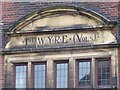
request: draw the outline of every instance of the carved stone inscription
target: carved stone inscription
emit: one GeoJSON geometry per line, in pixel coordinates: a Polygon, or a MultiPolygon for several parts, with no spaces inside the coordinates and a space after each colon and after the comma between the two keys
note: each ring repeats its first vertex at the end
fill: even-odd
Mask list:
{"type": "Polygon", "coordinates": [[[25,37],[24,41],[23,42],[24,45],[27,46],[32,45],[36,45],[38,47],[42,45],[56,45],[63,44],[67,44],[71,43],[75,45],[76,44],[86,44],[84,43],[88,44],[86,43],[92,43],[96,41],[100,38],[99,33],[94,33],[88,36],[87,35],[87,34],[82,33],[80,34],[70,34],[72,35],[66,34],[53,35],[43,36],[37,36],[25,37]]]}
{"type": "Polygon", "coordinates": [[[51,34],[37,35],[23,36],[15,37],[11,37],[11,39],[7,45],[6,44],[6,48],[51,48],[68,47],[75,46],[79,45],[77,46],[89,45],[104,44],[112,43],[114,42],[115,44],[116,40],[115,38],[110,31],[89,31],[87,32],[76,32],[78,33],[74,32],[69,33],[51,34]]]}

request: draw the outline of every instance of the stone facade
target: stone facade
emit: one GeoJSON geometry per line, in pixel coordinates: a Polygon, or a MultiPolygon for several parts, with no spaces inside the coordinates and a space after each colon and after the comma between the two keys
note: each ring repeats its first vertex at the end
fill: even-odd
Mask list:
{"type": "MultiPolygon", "coordinates": [[[[119,21],[119,6],[120,8],[119,2],[67,2],[55,2],[49,1],[51,2],[1,2],[1,5],[2,9],[0,13],[2,17],[0,24],[1,28],[0,33],[1,40],[0,38],[1,46],[0,44],[1,49],[0,68],[0,87],[11,88],[13,88],[14,84],[14,80],[13,75],[14,75],[13,70],[14,63],[28,63],[28,77],[29,82],[27,87],[32,88],[33,83],[31,83],[32,79],[31,80],[32,75],[31,72],[32,62],[37,62],[40,60],[39,59],[47,64],[47,88],[55,88],[54,84],[55,80],[53,76],[54,76],[54,61],[63,60],[68,60],[69,62],[69,78],[70,76],[69,83],[70,81],[69,86],[71,88],[76,88],[76,72],[75,74],[76,68],[76,59],[90,58],[94,64],[93,63],[93,67],[94,67],[95,64],[95,60],[93,59],[100,57],[111,57],[112,62],[111,67],[112,65],[112,72],[111,77],[112,75],[112,81],[111,88],[117,87],[120,88],[119,71],[120,73],[119,52],[120,54],[119,45],[119,26],[120,28],[119,21]],[[51,7],[55,6],[70,6],[79,7],[89,11],[89,10],[93,12],[92,17],[96,13],[95,18],[97,18],[96,15],[101,16],[102,16],[101,20],[105,19],[109,21],[112,21],[112,25],[115,25],[114,21],[118,23],[115,27],[111,26],[110,22],[105,22],[105,24],[109,23],[108,24],[107,28],[105,25],[103,28],[95,28],[95,31],[99,29],[105,31],[110,30],[108,37],[106,36],[109,32],[106,32],[104,37],[102,40],[106,38],[107,38],[104,42],[106,43],[107,41],[107,45],[103,46],[100,45],[91,47],[80,47],[82,46],[71,48],[63,48],[62,47],[58,45],[60,48],[54,48],[51,46],[53,50],[50,48],[40,50],[34,49],[24,49],[24,47],[18,49],[18,47],[14,50],[13,50],[9,48],[14,48],[17,44],[21,46],[21,44],[16,42],[17,43],[13,43],[18,40],[19,40],[20,43],[22,39],[21,38],[22,34],[19,34],[22,32],[24,34],[22,38],[26,37],[30,33],[27,34],[26,33],[27,30],[30,30],[31,28],[29,24],[30,23],[26,24],[29,20],[32,21],[28,17],[34,16],[36,12],[40,14],[39,12],[46,10],[47,7],[51,7]],[[18,33],[18,37],[20,37],[20,39],[13,39],[16,38],[16,34],[14,32],[18,33]],[[111,44],[110,44],[109,41],[114,42],[116,42],[111,44]],[[112,38],[112,35],[114,35],[114,38],[112,38]],[[33,11],[33,14],[29,14],[32,13],[33,11]],[[19,32],[20,29],[21,32],[19,32]],[[25,25],[26,27],[23,26],[25,25]],[[66,51],[63,50],[65,49],[66,51]],[[117,81],[117,86],[116,84],[117,81]]],[[[59,20],[57,18],[51,19],[47,25],[51,27],[55,25],[58,29],[54,29],[57,30],[55,31],[60,30],[57,26],[57,21],[61,22],[60,26],[72,25],[77,23],[71,19],[71,22],[75,22],[75,23],[62,23],[62,20],[64,20],[67,18],[70,20],[71,16],[69,19],[67,15],[67,17],[61,17],[63,19],[59,20]]],[[[97,88],[95,82],[95,78],[94,73],[92,80],[93,78],[92,88],[97,88]]],[[[39,26],[44,23],[42,21],[38,23],[31,23],[33,24],[32,29],[35,24],[39,26]]],[[[91,25],[98,25],[96,23],[91,21],[91,24],[89,23],[91,25]]],[[[76,32],[77,31],[72,30],[74,31],[68,31],[72,33],[76,32]]],[[[85,29],[82,28],[83,30],[90,30],[89,28],[85,29]]],[[[46,32],[43,31],[43,37],[46,32]]],[[[31,34],[32,36],[37,33],[35,31],[34,34],[31,34]]],[[[78,25],[82,22],[77,22],[78,25]]],[[[54,33],[54,32],[53,33],[47,33],[51,35],[54,33]]],[[[81,29],[80,26],[76,28],[81,29]]],[[[97,42],[99,45],[101,41],[97,42]]],[[[93,72],[96,73],[95,72],[94,68],[93,68],[93,72]]],[[[59,35],[59,33],[55,33],[56,37],[56,34],[59,35]]],[[[61,42],[54,40],[59,43],[61,42]]],[[[80,18],[76,18],[76,20],[79,19],[80,18]]],[[[84,21],[83,19],[83,22],[86,20],[86,17],[84,21]]],[[[50,28],[49,27],[48,32],[49,32],[50,28]]],[[[98,24],[100,25],[104,24],[101,22],[103,24],[98,24]]],[[[87,22],[84,23],[85,25],[87,22]]],[[[65,31],[65,28],[61,28],[64,29],[65,31]]],[[[48,19],[44,20],[45,21],[48,19]]],[[[34,27],[35,28],[38,26],[34,27]]],[[[67,35],[69,34],[68,32],[67,35]]],[[[45,48],[47,47],[42,47],[45,48]]]]}

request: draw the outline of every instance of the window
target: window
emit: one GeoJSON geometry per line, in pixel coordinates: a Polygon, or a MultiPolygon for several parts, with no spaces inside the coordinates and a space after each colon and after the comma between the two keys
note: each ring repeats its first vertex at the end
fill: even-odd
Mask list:
{"type": "Polygon", "coordinates": [[[34,88],[45,88],[46,76],[46,64],[40,63],[42,64],[34,64],[34,88]]]}
{"type": "Polygon", "coordinates": [[[79,69],[78,82],[78,87],[85,86],[90,86],[90,72],[91,74],[90,69],[90,61],[79,61],[78,69],[79,69]]]}
{"type": "Polygon", "coordinates": [[[25,65],[15,65],[15,88],[26,88],[27,74],[27,66],[25,65]]]}
{"type": "MultiPolygon", "coordinates": [[[[110,73],[111,75],[110,64],[110,59],[108,58],[100,58],[94,59],[95,58],[91,59],[78,59],[75,64],[77,64],[74,69],[74,65],[70,65],[70,74],[73,74],[75,73],[76,76],[72,75],[69,76],[69,65],[67,60],[63,61],[55,62],[55,66],[54,68],[50,67],[52,65],[48,66],[52,69],[49,69],[51,74],[47,73],[47,68],[46,61],[33,63],[29,65],[33,65],[27,67],[27,64],[15,64],[14,67],[14,84],[15,88],[25,88],[30,87],[26,85],[31,85],[31,89],[32,88],[47,88],[45,87],[51,85],[52,88],[53,86],[52,79],[50,79],[50,77],[52,78],[53,72],[55,77],[54,87],[57,88],[68,88],[69,86],[69,79],[71,80],[70,84],[71,86],[71,83],[74,83],[75,85],[75,88],[90,88],[94,85],[97,88],[104,89],[111,88],[111,78],[110,73]],[[47,76],[50,75],[48,78],[51,81],[47,83],[47,76]],[[30,71],[33,71],[28,73],[28,69],[27,69],[28,67],[30,71]],[[31,74],[30,77],[26,77],[29,75],[27,74],[31,74]],[[26,82],[32,80],[34,82],[26,82]],[[52,70],[53,69],[56,71],[54,73],[52,70]],[[74,81],[72,81],[73,79],[74,81]],[[73,82],[75,81],[75,83],[73,82]],[[29,79],[31,80],[28,80],[29,79]],[[94,80],[96,81],[93,81],[94,80]]],[[[74,88],[74,85],[73,86],[74,88]]]]}
{"type": "Polygon", "coordinates": [[[67,88],[68,86],[68,63],[56,63],[56,88],[67,88]]]}
{"type": "Polygon", "coordinates": [[[101,86],[105,85],[104,86],[106,85],[110,85],[110,60],[98,60],[98,68],[97,66],[98,74],[97,72],[98,76],[97,74],[98,78],[97,77],[98,80],[98,85],[101,86]]]}

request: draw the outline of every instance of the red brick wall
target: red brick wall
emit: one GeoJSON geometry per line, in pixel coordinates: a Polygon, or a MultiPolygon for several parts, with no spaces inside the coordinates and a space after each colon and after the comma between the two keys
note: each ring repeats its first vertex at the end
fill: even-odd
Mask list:
{"type": "Polygon", "coordinates": [[[2,22],[4,23],[3,28],[3,29],[7,29],[8,28],[13,24],[19,19],[28,14],[41,8],[42,7],[47,6],[51,6],[57,4],[55,5],[60,4],[75,5],[86,8],[92,10],[97,11],[95,12],[99,13],[109,19],[112,20],[116,21],[117,20],[118,12],[118,3],[116,2],[73,2],[69,3],[69,2],[64,3],[60,2],[39,2],[35,3],[34,1],[34,3],[26,2],[2,2],[2,22]]]}

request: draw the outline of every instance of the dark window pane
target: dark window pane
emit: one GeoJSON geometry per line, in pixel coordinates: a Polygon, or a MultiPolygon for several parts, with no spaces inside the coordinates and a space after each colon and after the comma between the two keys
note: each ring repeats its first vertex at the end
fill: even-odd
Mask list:
{"type": "Polygon", "coordinates": [[[82,86],[90,86],[90,62],[88,61],[86,62],[79,62],[79,84],[78,82],[80,88],[81,85],[82,86]]]}
{"type": "Polygon", "coordinates": [[[46,76],[46,65],[44,64],[38,64],[34,65],[34,88],[45,88],[45,84],[46,76]]]}
{"type": "Polygon", "coordinates": [[[108,60],[104,60],[106,61],[100,60],[102,61],[98,61],[98,85],[109,85],[110,83],[109,84],[110,74],[110,61],[108,60]]]}
{"type": "Polygon", "coordinates": [[[26,88],[26,72],[27,68],[26,70],[26,65],[18,65],[17,67],[16,65],[15,72],[15,77],[16,75],[15,80],[15,87],[18,88],[26,88]]]}
{"type": "Polygon", "coordinates": [[[67,88],[68,86],[68,63],[57,63],[56,66],[56,88],[67,88]]]}

